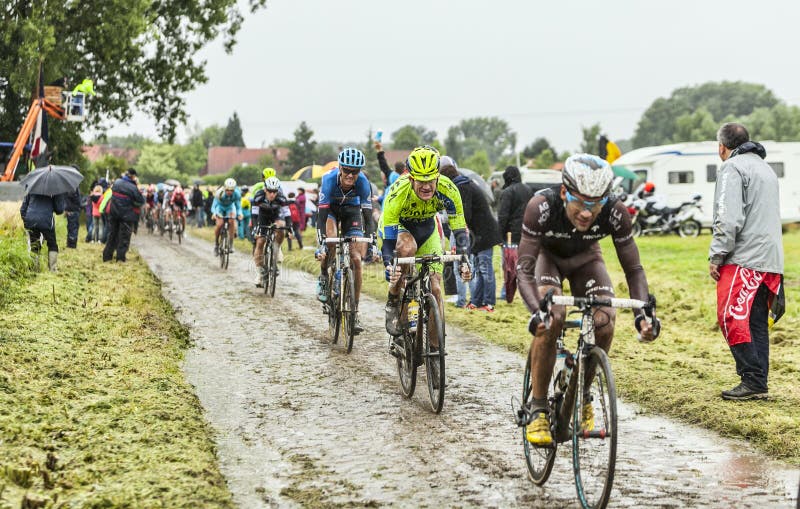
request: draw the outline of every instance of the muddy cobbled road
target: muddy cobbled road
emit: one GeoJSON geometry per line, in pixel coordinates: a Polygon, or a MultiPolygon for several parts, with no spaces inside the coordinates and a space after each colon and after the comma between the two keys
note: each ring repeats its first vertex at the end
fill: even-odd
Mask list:
{"type": "MultiPolygon", "coordinates": [[[[221,270],[209,243],[189,236],[182,245],[145,234],[136,237],[134,246],[163,284],[164,295],[177,308],[179,320],[189,327],[194,346],[186,353],[185,374],[194,386],[215,434],[220,464],[238,507],[392,507],[578,507],[568,447],[560,447],[552,476],[543,488],[528,481],[519,429],[513,424],[510,400],[519,393],[524,358],[453,327],[448,328],[448,381],[445,406],[440,416],[430,412],[423,377],[412,400],[401,397],[394,359],[388,354],[381,302],[362,297],[361,316],[367,331],[356,337],[353,352],[348,355],[328,340],[326,320],[314,295],[314,277],[284,268],[274,300],[253,285],[253,263],[245,253],[233,253],[228,271],[221,270]]],[[[743,442],[722,439],[711,433],[654,416],[641,415],[630,405],[620,404],[619,447],[611,507],[795,507],[798,470],[759,455],[743,442]]]]}

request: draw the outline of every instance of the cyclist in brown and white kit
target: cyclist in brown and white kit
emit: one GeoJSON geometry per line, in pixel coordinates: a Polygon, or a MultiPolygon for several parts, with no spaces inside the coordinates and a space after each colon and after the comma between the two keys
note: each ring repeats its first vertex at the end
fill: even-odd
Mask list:
{"type": "MultiPolygon", "coordinates": [[[[532,398],[529,408],[534,418],[526,429],[527,440],[539,446],[552,443],[546,411],[548,387],[556,356],[556,341],[564,323],[564,308],[559,306],[553,307],[551,327],[546,329],[538,313],[541,299],[551,288],[557,296],[562,294],[562,281],[567,279],[574,297],[600,296],[614,297],[613,285],[608,274],[598,242],[602,237],[611,236],[629,288],[631,298],[648,301],[648,285],[632,232],[631,218],[624,204],[610,195],[614,172],[605,160],[589,154],[578,154],[567,158],[563,172],[561,190],[544,189],[528,201],[523,221],[517,272],[520,293],[532,316],[528,329],[533,335],[530,351],[532,398]]],[[[612,341],[615,319],[615,309],[603,307],[596,310],[594,314],[596,344],[608,352],[612,341]]],[[[642,311],[636,311],[635,325],[643,341],[653,341],[660,327],[645,320],[642,311]]],[[[583,408],[582,428],[590,429],[595,426],[590,403],[583,408]]]]}

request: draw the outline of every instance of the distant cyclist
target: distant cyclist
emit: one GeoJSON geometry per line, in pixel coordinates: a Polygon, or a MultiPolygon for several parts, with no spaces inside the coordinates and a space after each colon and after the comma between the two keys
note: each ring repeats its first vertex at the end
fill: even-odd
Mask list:
{"type": "MultiPolygon", "coordinates": [[[[258,206],[259,214],[254,219],[254,224],[257,228],[257,235],[255,243],[254,260],[257,269],[256,286],[263,287],[263,264],[263,260],[266,238],[263,229],[268,226],[273,225],[280,227],[286,227],[288,217],[290,222],[290,212],[288,206],[288,201],[282,192],[280,180],[273,176],[265,180],[264,187],[258,190],[253,198],[253,206],[258,206]]],[[[275,232],[276,247],[274,254],[276,261],[280,261],[277,254],[284,239],[284,233],[281,229],[275,232]]]]}
{"type": "Polygon", "coordinates": [[[224,186],[216,191],[211,209],[212,217],[216,220],[214,253],[219,256],[219,239],[223,221],[228,221],[228,234],[229,238],[230,252],[233,252],[233,242],[237,227],[236,221],[242,219],[243,215],[241,207],[241,193],[237,186],[236,181],[232,178],[227,178],[224,182],[224,186]]]}
{"type": "MultiPolygon", "coordinates": [[[[428,254],[443,254],[443,233],[441,224],[437,218],[437,211],[444,210],[447,214],[455,239],[458,254],[469,255],[469,243],[461,198],[458,189],[449,178],[439,174],[439,153],[434,148],[425,146],[413,149],[406,162],[408,172],[397,179],[387,191],[379,226],[380,234],[383,240],[382,255],[387,277],[390,282],[386,307],[386,330],[393,338],[401,334],[399,322],[401,292],[405,283],[402,275],[411,269],[407,266],[397,266],[395,272],[390,271],[395,249],[399,257],[421,256],[428,254]]],[[[441,292],[442,263],[432,264],[431,288],[441,307],[443,303],[441,292]]],[[[470,265],[463,262],[460,273],[463,280],[468,281],[472,278],[470,265]]]]}
{"type": "Polygon", "coordinates": [[[172,210],[173,215],[181,225],[181,231],[185,231],[185,212],[188,205],[188,201],[183,189],[179,184],[173,191],[170,198],[170,207],[172,210]]]}
{"type": "MultiPolygon", "coordinates": [[[[347,147],[338,154],[338,167],[323,176],[320,188],[317,223],[318,235],[321,241],[317,254],[321,267],[321,273],[318,283],[318,299],[324,303],[327,298],[327,271],[333,257],[327,256],[328,245],[323,240],[327,237],[363,237],[374,232],[372,217],[371,185],[365,174],[361,171],[365,164],[365,156],[359,149],[347,147]]],[[[355,298],[357,309],[362,283],[362,260],[366,251],[366,244],[356,243],[351,246],[350,256],[355,282],[355,298]]],[[[357,334],[363,330],[356,314],[354,330],[357,334]]]]}
{"type": "MultiPolygon", "coordinates": [[[[648,285],[632,233],[631,218],[625,205],[610,194],[614,176],[609,164],[597,156],[578,153],[568,158],[562,171],[562,185],[560,190],[547,189],[539,192],[528,202],[523,221],[517,272],[520,293],[533,316],[528,327],[533,336],[530,349],[532,400],[530,409],[535,417],[525,430],[529,442],[540,446],[552,443],[546,411],[548,387],[556,356],[556,340],[563,326],[564,312],[560,306],[553,309],[550,330],[546,329],[537,313],[541,299],[551,288],[557,296],[562,294],[563,279],[568,280],[574,297],[596,296],[614,297],[614,290],[604,262],[598,240],[611,234],[619,261],[624,271],[631,298],[648,301],[648,285]]],[[[594,314],[596,344],[607,352],[611,346],[615,322],[615,309],[603,307],[596,310],[594,314]]],[[[654,340],[660,327],[649,324],[641,310],[636,311],[635,325],[644,341],[654,340]]],[[[582,429],[594,429],[594,419],[591,403],[586,403],[582,415],[582,429]]]]}

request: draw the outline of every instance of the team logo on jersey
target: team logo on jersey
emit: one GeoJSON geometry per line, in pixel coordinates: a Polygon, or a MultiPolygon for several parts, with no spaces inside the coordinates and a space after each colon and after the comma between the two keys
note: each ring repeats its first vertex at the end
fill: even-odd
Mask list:
{"type": "Polygon", "coordinates": [[[591,231],[593,232],[597,232],[600,227],[598,226],[600,225],[595,224],[595,225],[591,227],[591,231]]]}
{"type": "Polygon", "coordinates": [[[319,201],[324,201],[326,199],[326,195],[322,192],[320,192],[319,195],[319,201]]]}
{"type": "Polygon", "coordinates": [[[549,219],[550,211],[549,203],[546,201],[539,205],[540,217],[538,223],[542,225],[546,223],[549,219]]]}
{"type": "Polygon", "coordinates": [[[622,215],[621,211],[614,209],[612,209],[609,216],[609,221],[614,230],[614,231],[618,231],[621,227],[621,223],[622,215]]]}
{"type": "Polygon", "coordinates": [[[589,288],[593,286],[596,282],[594,279],[589,279],[586,283],[586,288],[589,288]]]}

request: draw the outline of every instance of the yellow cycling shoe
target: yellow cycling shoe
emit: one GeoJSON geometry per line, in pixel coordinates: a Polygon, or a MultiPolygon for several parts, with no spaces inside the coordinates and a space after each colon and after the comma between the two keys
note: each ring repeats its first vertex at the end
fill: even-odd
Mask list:
{"type": "Polygon", "coordinates": [[[582,413],[581,426],[581,431],[587,432],[593,430],[595,426],[594,417],[593,407],[591,403],[587,403],[583,405],[582,413]]]}
{"type": "Polygon", "coordinates": [[[545,413],[540,411],[537,416],[526,428],[526,437],[529,442],[535,445],[543,446],[552,444],[553,440],[550,431],[550,423],[545,413]]]}

